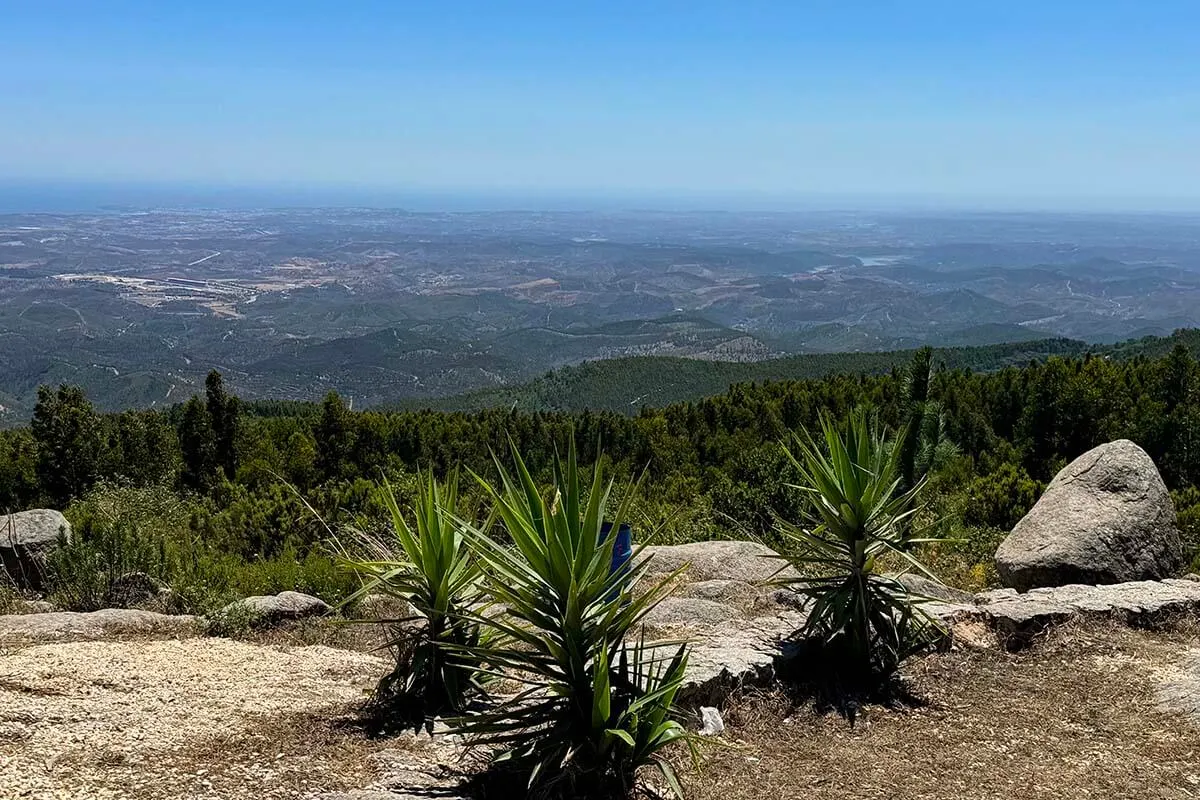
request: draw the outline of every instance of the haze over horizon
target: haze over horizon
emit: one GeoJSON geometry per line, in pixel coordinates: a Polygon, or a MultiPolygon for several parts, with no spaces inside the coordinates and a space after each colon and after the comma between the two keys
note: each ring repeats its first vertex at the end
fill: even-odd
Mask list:
{"type": "Polygon", "coordinates": [[[1,92],[8,124],[0,124],[0,185],[9,211],[27,200],[15,187],[111,191],[110,203],[122,203],[121,192],[200,191],[199,197],[291,196],[299,205],[467,198],[521,205],[520,199],[582,204],[618,203],[717,208],[874,205],[1097,210],[1199,210],[1200,62],[1194,56],[1200,7],[1172,0],[1147,7],[1120,0],[1054,3],[1016,2],[988,9],[933,2],[832,8],[779,3],[604,4],[454,3],[402,8],[386,2],[240,4],[219,0],[197,10],[144,2],[2,3],[7,34],[0,70],[12,78],[1,92]]]}

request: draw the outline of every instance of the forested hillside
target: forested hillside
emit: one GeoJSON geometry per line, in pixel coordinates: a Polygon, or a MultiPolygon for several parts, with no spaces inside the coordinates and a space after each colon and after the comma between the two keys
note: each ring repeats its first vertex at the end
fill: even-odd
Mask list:
{"type": "MultiPolygon", "coordinates": [[[[470,411],[509,405],[518,409],[547,411],[606,410],[632,414],[643,406],[661,406],[722,393],[737,383],[815,378],[835,373],[877,374],[901,367],[911,359],[913,350],[809,354],[749,362],[708,361],[675,357],[638,357],[598,360],[553,371],[531,382],[515,386],[486,390],[424,404],[442,410],[470,411]]],[[[937,361],[947,367],[989,371],[1053,355],[1076,355],[1092,349],[1086,343],[1069,339],[1043,339],[1006,344],[935,349],[937,361]]]]}
{"type": "Polygon", "coordinates": [[[1103,353],[1051,357],[982,372],[928,349],[877,363],[862,355],[861,371],[803,379],[738,384],[718,395],[624,414],[608,410],[531,412],[505,405],[468,413],[440,411],[353,411],[334,393],[318,406],[288,403],[243,405],[225,390],[220,374],[210,374],[206,394],[169,410],[98,414],[77,387],[43,388],[29,427],[0,432],[0,509],[63,507],[82,534],[73,559],[118,559],[121,570],[140,569],[167,580],[192,605],[211,603],[232,592],[252,593],[294,588],[335,596],[349,588],[330,560],[328,531],[313,511],[331,525],[379,526],[384,517],[376,482],[386,474],[402,498],[412,491],[416,470],[429,469],[441,476],[459,466],[490,477],[493,451],[506,454],[510,438],[534,471],[544,472],[573,431],[583,463],[594,463],[600,450],[619,476],[645,475],[637,510],[639,536],[656,529],[664,541],[736,536],[772,537],[773,516],[795,517],[798,501],[780,442],[815,423],[822,412],[841,418],[856,407],[869,406],[892,431],[909,430],[909,470],[931,480],[925,517],[959,541],[928,555],[933,564],[961,583],[988,585],[991,553],[1000,536],[1033,504],[1045,482],[1068,460],[1098,444],[1126,436],[1149,451],[1173,491],[1193,555],[1200,538],[1200,372],[1195,356],[1196,332],[1126,343],[1103,353]]]}
{"type": "MultiPolygon", "coordinates": [[[[431,402],[409,401],[407,408],[430,407],[442,410],[469,411],[505,406],[532,411],[574,411],[586,409],[636,413],[643,405],[658,406],[716,395],[739,383],[815,378],[836,373],[879,374],[904,366],[912,359],[913,349],[876,352],[847,352],[800,355],[750,362],[714,362],[672,357],[639,357],[599,360],[557,370],[524,384],[475,392],[431,402]]],[[[1167,337],[1150,336],[1113,345],[1096,345],[1070,339],[1041,339],[989,345],[935,348],[935,361],[946,368],[991,371],[1053,356],[1078,356],[1087,353],[1123,358],[1163,355],[1180,341],[1195,351],[1200,345],[1200,330],[1186,329],[1167,337]]]]}

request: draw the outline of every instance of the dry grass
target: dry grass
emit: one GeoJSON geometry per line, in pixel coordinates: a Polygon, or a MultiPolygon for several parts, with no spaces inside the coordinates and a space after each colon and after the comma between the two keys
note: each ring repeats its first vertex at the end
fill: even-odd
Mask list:
{"type": "Polygon", "coordinates": [[[339,617],[318,617],[262,628],[248,628],[234,637],[240,641],[269,646],[310,646],[317,645],[377,655],[386,659],[392,658],[386,647],[389,634],[388,626],[377,623],[343,619],[339,617]]]}
{"type": "Polygon", "coordinates": [[[744,698],[726,713],[727,737],[735,746],[710,748],[704,767],[687,780],[690,800],[785,797],[908,800],[964,800],[970,798],[1200,798],[1200,731],[1193,722],[1158,708],[1153,679],[1157,670],[1197,644],[1194,634],[1152,634],[1125,629],[1060,629],[1033,649],[1016,655],[993,650],[960,651],[912,661],[907,676],[923,706],[898,711],[873,706],[863,709],[854,728],[841,716],[817,713],[777,693],[744,698]]]}
{"type": "Polygon", "coordinates": [[[258,800],[292,800],[317,792],[352,789],[367,785],[376,778],[377,766],[373,756],[398,744],[367,740],[350,724],[356,709],[352,703],[309,712],[276,715],[232,724],[227,732],[202,736],[183,747],[150,759],[108,748],[73,755],[56,763],[59,793],[46,796],[83,798],[118,797],[130,800],[158,800],[162,798],[210,798],[258,800]]]}

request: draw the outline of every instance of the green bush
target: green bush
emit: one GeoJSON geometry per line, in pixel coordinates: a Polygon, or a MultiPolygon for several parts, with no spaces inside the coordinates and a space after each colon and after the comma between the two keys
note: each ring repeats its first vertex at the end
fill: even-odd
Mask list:
{"type": "MultiPolygon", "coordinates": [[[[674,717],[674,702],[687,666],[686,645],[664,654],[655,646],[629,640],[630,634],[669,591],[670,577],[635,596],[630,588],[645,571],[646,563],[635,558],[627,571],[610,571],[614,541],[601,535],[612,485],[605,486],[600,469],[595,469],[590,489],[585,492],[572,445],[565,463],[555,460],[553,492],[544,497],[514,446],[515,479],[497,462],[499,489],[482,482],[495,505],[496,517],[515,545],[502,544],[481,527],[471,528],[470,541],[482,565],[483,587],[506,614],[477,616],[477,621],[492,631],[492,639],[469,651],[481,661],[526,687],[500,706],[462,718],[458,727],[479,745],[498,747],[504,752],[492,764],[504,774],[521,776],[529,795],[549,797],[610,797],[631,791],[639,767],[656,764],[677,794],[682,792],[663,751],[674,742],[691,742],[691,737],[674,717]]],[[[627,520],[633,491],[628,489],[609,519],[627,520]]]]}
{"type": "Polygon", "coordinates": [[[207,614],[242,596],[293,590],[314,594],[335,604],[358,588],[355,580],[339,568],[332,556],[315,547],[304,552],[287,541],[269,557],[246,556],[225,547],[221,537],[214,541],[194,531],[196,518],[205,515],[204,505],[161,486],[139,487],[103,483],[65,511],[76,535],[56,549],[48,563],[48,595],[64,609],[86,611],[136,602],[166,611],[207,614]],[[126,576],[141,572],[170,592],[147,601],[125,596],[126,576]]]}
{"type": "Polygon", "coordinates": [[[322,550],[311,550],[303,555],[291,545],[286,545],[283,550],[271,558],[235,561],[228,579],[230,588],[241,596],[275,594],[284,591],[298,591],[318,596],[332,603],[340,603],[358,590],[358,582],[341,567],[336,557],[322,550]]]}
{"type": "Polygon", "coordinates": [[[0,615],[15,613],[19,607],[21,598],[19,593],[8,578],[7,574],[0,570],[0,615]]]}
{"type": "Polygon", "coordinates": [[[1044,485],[1032,479],[1022,467],[1006,462],[992,473],[976,478],[967,487],[962,514],[963,523],[967,526],[1011,530],[1034,505],[1044,489],[1044,485]]]}
{"type": "Polygon", "coordinates": [[[208,636],[228,638],[244,638],[253,631],[255,626],[255,616],[251,608],[242,603],[231,603],[215,609],[206,615],[206,632],[208,636]]]}
{"type": "Polygon", "coordinates": [[[719,524],[726,529],[724,535],[716,538],[742,538],[747,535],[757,536],[770,542],[773,537],[775,519],[779,517],[793,518],[801,509],[794,492],[785,484],[789,465],[785,456],[777,446],[764,445],[736,455],[724,469],[712,471],[710,477],[711,487],[709,493],[713,510],[719,524]]]}
{"type": "Polygon", "coordinates": [[[123,605],[127,602],[121,589],[123,582],[138,572],[161,584],[169,573],[168,558],[164,540],[153,541],[125,522],[111,525],[88,527],[68,542],[63,536],[48,560],[48,579],[51,600],[59,607],[82,611],[89,611],[123,605]]]}
{"type": "Polygon", "coordinates": [[[1183,542],[1185,559],[1193,572],[1200,570],[1200,489],[1190,486],[1185,489],[1171,493],[1183,542]]]}
{"type": "Polygon", "coordinates": [[[66,510],[74,533],[71,541],[62,541],[50,556],[48,563],[48,592],[53,602],[66,609],[88,611],[152,599],[140,596],[127,598],[124,586],[130,575],[140,573],[159,585],[167,586],[182,553],[177,543],[186,539],[187,504],[166,487],[156,486],[139,488],[103,482],[66,510]]]}

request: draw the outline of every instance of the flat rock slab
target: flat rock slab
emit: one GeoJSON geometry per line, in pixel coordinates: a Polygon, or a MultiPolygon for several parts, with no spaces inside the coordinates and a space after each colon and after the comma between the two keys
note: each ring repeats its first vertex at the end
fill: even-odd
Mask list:
{"type": "MultiPolygon", "coordinates": [[[[1010,589],[977,594],[974,602],[928,602],[925,609],[954,628],[965,623],[992,630],[1003,645],[1013,650],[1028,645],[1034,637],[1054,625],[1080,618],[1106,618],[1137,626],[1153,626],[1180,614],[1200,614],[1200,582],[1183,579],[1169,579],[1161,581],[1141,581],[1095,586],[1074,585],[1037,589],[1022,594],[1010,589]]],[[[680,624],[674,630],[692,643],[686,682],[680,698],[690,705],[718,705],[738,687],[767,685],[774,678],[777,660],[784,654],[782,642],[804,623],[803,611],[782,609],[773,614],[749,617],[737,616],[711,625],[708,605],[692,607],[698,613],[687,615],[688,603],[706,602],[693,600],[671,604],[665,617],[680,624]]],[[[1197,680],[1197,704],[1200,709],[1200,676],[1197,680]]]]}
{"type": "Polygon", "coordinates": [[[644,620],[646,625],[653,630],[669,630],[676,627],[708,629],[742,616],[736,607],[716,601],[692,597],[667,597],[648,613],[644,620]]]}
{"type": "Polygon", "coordinates": [[[730,694],[742,688],[767,685],[774,679],[777,661],[783,653],[782,641],[803,623],[803,614],[791,611],[768,617],[735,620],[692,634],[690,638],[691,647],[684,684],[679,693],[680,702],[689,706],[720,706],[730,694]]]}
{"type": "Polygon", "coordinates": [[[197,635],[199,631],[198,618],[187,615],[167,615],[132,609],[105,609],[93,612],[53,612],[0,616],[0,644],[12,645],[48,642],[91,640],[137,636],[182,637],[197,635]]]}
{"type": "Polygon", "coordinates": [[[765,582],[777,574],[794,574],[786,569],[786,565],[773,550],[757,542],[728,540],[712,540],[679,545],[645,547],[641,554],[650,559],[648,574],[667,574],[686,567],[684,580],[689,583],[712,581],[736,581],[753,584],[765,582]]]}
{"type": "Polygon", "coordinates": [[[1141,626],[1156,624],[1172,616],[1200,612],[1200,582],[1182,579],[1168,579],[1161,581],[1139,581],[1095,586],[1077,585],[1035,589],[1025,593],[997,591],[981,595],[980,611],[1010,646],[1019,646],[1052,625],[1076,618],[1094,617],[1115,618],[1128,624],[1141,626]]]}
{"type": "Polygon", "coordinates": [[[1160,670],[1156,677],[1158,705],[1165,710],[1183,714],[1194,720],[1200,721],[1200,650],[1193,649],[1188,652],[1172,667],[1160,670]]]}

